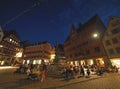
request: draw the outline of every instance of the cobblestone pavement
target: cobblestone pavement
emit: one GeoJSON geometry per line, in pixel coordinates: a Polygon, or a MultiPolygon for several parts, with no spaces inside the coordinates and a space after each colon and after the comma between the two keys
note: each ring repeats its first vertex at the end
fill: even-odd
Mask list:
{"type": "Polygon", "coordinates": [[[120,89],[120,74],[116,73],[111,73],[109,74],[107,73],[102,76],[93,75],[89,78],[77,78],[77,77],[73,79],[67,80],[64,79],[57,76],[51,75],[48,76],[45,82],[41,83],[40,81],[36,80],[32,80],[26,79],[26,75],[24,74],[13,74],[13,71],[14,69],[10,70],[0,70],[0,89],[120,89]]]}

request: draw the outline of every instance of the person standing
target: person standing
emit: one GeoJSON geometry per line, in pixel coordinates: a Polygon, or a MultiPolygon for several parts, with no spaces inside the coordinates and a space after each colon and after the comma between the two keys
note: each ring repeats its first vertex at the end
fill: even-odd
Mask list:
{"type": "Polygon", "coordinates": [[[84,68],[81,64],[80,69],[80,76],[82,74],[83,77],[85,74],[84,68]]]}
{"type": "Polygon", "coordinates": [[[41,77],[41,82],[44,82],[46,78],[47,70],[47,66],[44,61],[43,59],[42,61],[41,65],[42,64],[41,77]]]}
{"type": "Polygon", "coordinates": [[[87,67],[87,77],[90,77],[90,69],[91,68],[87,67]]]}

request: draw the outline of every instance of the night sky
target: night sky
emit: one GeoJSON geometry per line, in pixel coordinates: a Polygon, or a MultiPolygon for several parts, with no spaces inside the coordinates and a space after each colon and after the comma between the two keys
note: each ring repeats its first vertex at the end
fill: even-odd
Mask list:
{"type": "Polygon", "coordinates": [[[106,26],[109,18],[111,16],[120,16],[120,0],[0,0],[0,24],[5,30],[9,30],[13,29],[17,31],[20,37],[21,41],[28,40],[32,43],[47,41],[51,43],[53,45],[55,45],[56,41],[57,41],[62,44],[65,41],[71,30],[71,25],[74,23],[77,29],[79,23],[83,23],[83,24],[93,16],[97,14],[98,14],[106,26]]]}

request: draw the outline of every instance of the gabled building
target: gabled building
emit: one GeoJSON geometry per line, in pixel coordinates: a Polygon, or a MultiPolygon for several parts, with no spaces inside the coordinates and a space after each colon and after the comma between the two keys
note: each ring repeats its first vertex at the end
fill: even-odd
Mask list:
{"type": "Polygon", "coordinates": [[[108,61],[112,62],[113,67],[115,65],[119,67],[120,67],[120,17],[111,16],[108,22],[107,30],[106,30],[103,40],[104,45],[108,56],[109,61],[108,59],[108,61]]]}
{"type": "Polygon", "coordinates": [[[22,61],[22,59],[20,59],[22,56],[22,49],[20,43],[20,39],[16,31],[14,30],[8,30],[10,31],[1,30],[3,31],[3,35],[2,36],[4,37],[1,38],[0,47],[0,65],[12,65],[13,63],[13,65],[22,61]]]}
{"type": "Polygon", "coordinates": [[[71,32],[67,38],[64,44],[64,49],[66,58],[69,64],[80,65],[93,65],[93,64],[97,65],[104,66],[104,64],[107,62],[105,61],[107,57],[106,54],[102,41],[102,38],[104,33],[106,29],[103,23],[99,17],[100,16],[96,15],[94,16],[85,23],[83,24],[79,24],[79,27],[76,29],[74,25],[72,25],[71,32]]]}
{"type": "Polygon", "coordinates": [[[41,64],[42,59],[43,60],[47,63],[51,63],[50,62],[52,58],[51,57],[53,54],[53,48],[49,42],[40,42],[38,43],[32,44],[25,46],[24,51],[24,61],[28,64],[41,64]]]}

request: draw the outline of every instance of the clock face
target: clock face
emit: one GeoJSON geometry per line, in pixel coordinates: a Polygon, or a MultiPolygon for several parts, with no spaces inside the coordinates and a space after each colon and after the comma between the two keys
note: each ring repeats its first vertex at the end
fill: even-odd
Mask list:
{"type": "Polygon", "coordinates": [[[3,32],[2,28],[0,26],[0,43],[4,35],[3,32]]]}

